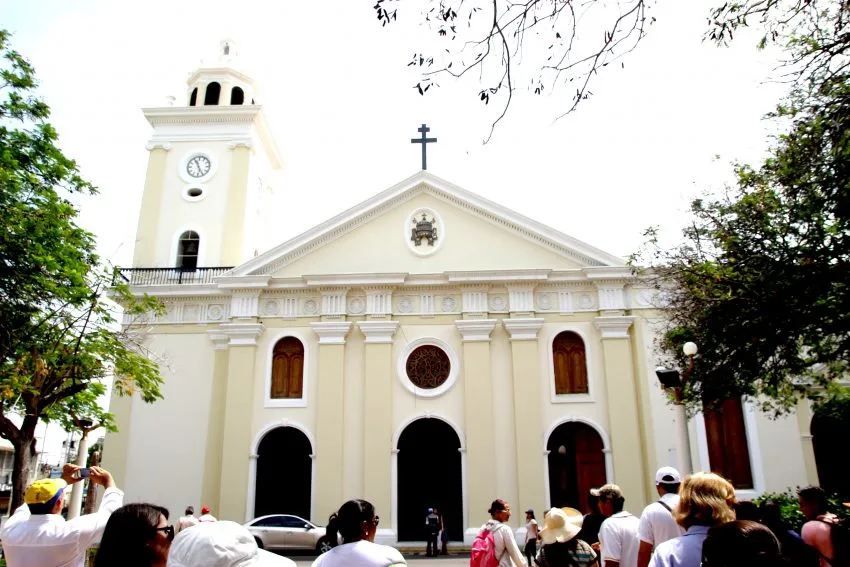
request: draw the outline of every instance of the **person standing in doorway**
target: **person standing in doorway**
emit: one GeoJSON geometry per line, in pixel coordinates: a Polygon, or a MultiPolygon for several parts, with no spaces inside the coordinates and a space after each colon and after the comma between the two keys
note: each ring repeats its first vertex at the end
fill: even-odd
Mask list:
{"type": "Polygon", "coordinates": [[[216,522],[218,519],[211,514],[211,509],[207,506],[203,506],[201,510],[201,514],[202,514],[198,520],[199,523],[210,522],[216,522]]]}
{"type": "Polygon", "coordinates": [[[599,530],[600,555],[602,559],[602,567],[636,567],[639,547],[638,536],[639,519],[630,513],[624,510],[625,499],[619,486],[612,484],[607,484],[592,493],[599,498],[599,510],[606,518],[599,530]]]}
{"type": "Polygon", "coordinates": [[[427,539],[426,548],[426,556],[430,557],[438,554],[437,540],[440,529],[440,518],[433,508],[429,508],[425,523],[426,525],[426,535],[427,539]]]}
{"type": "Polygon", "coordinates": [[[685,531],[675,520],[674,511],[678,505],[679,499],[678,495],[681,479],[680,473],[675,468],[667,466],[659,468],[656,474],[656,486],[660,499],[648,505],[641,514],[639,528],[639,543],[638,567],[648,567],[653,549],[663,542],[683,535],[685,531]]]}
{"type": "Polygon", "coordinates": [[[529,565],[533,565],[534,559],[537,553],[538,523],[535,518],[535,514],[533,509],[528,509],[526,512],[526,530],[524,552],[529,565]]]}
{"type": "Polygon", "coordinates": [[[448,555],[447,550],[448,539],[448,534],[446,530],[444,515],[441,513],[439,514],[440,520],[440,525],[441,529],[439,538],[441,546],[441,555],[448,555]]]}
{"type": "Polygon", "coordinates": [[[187,506],[185,510],[185,515],[179,518],[177,528],[177,533],[187,528],[198,524],[199,520],[194,515],[194,508],[191,506],[187,506]]]}

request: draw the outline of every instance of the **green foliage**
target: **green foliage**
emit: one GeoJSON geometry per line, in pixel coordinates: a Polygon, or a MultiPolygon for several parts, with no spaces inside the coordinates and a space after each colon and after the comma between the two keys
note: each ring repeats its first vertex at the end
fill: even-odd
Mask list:
{"type": "Polygon", "coordinates": [[[638,259],[652,266],[667,300],[669,323],[660,345],[666,364],[686,365],[681,345],[690,339],[699,345],[700,356],[685,389],[684,400],[693,407],[715,403],[736,395],[758,399],[764,409],[779,414],[792,408],[800,396],[821,399],[835,393],[834,380],[847,372],[850,361],[850,148],[850,84],[843,78],[821,83],[816,90],[797,89],[773,116],[789,125],[787,133],[779,137],[768,158],[759,167],[737,166],[737,184],[719,196],[694,200],[682,245],[662,251],[652,239],[638,259]]]}
{"type": "MultiPolygon", "coordinates": [[[[777,493],[764,493],[753,501],[759,505],[766,502],[772,502],[779,506],[783,520],[789,528],[799,532],[806,520],[800,509],[796,488],[793,490],[789,488],[785,492],[777,493]]],[[[837,494],[828,494],[828,511],[846,520],[850,518],[850,510],[843,506],[841,500],[837,494]]]]}
{"type": "Polygon", "coordinates": [[[122,396],[138,392],[143,401],[152,402],[161,398],[159,369],[153,354],[145,347],[143,335],[131,321],[144,313],[162,313],[162,304],[149,297],[134,298],[125,286],[109,292],[124,305],[128,319],[122,327],[116,319],[116,305],[106,296],[112,273],[102,268],[95,252],[95,237],[75,223],[78,212],[68,198],[74,194],[93,194],[96,189],[83,179],[74,161],[64,156],[56,145],[57,134],[47,121],[50,109],[33,94],[37,84],[32,67],[22,56],[8,47],[9,33],[0,29],[0,213],[4,230],[0,232],[0,435],[12,442],[16,452],[13,473],[13,508],[20,500],[25,476],[35,451],[34,432],[38,420],[59,420],[66,428],[80,428],[82,420],[114,430],[114,419],[97,404],[106,391],[105,381],[112,377],[115,391],[122,396]],[[11,412],[24,417],[19,426],[8,417],[11,412]]]}

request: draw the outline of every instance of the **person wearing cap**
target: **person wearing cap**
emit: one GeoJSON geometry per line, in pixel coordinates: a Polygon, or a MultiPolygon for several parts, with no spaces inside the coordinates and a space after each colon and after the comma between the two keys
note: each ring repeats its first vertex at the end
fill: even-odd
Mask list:
{"type": "Polygon", "coordinates": [[[624,510],[625,499],[619,486],[612,484],[607,484],[590,492],[599,498],[599,510],[607,518],[602,524],[599,531],[600,553],[603,562],[602,567],[636,567],[639,547],[638,534],[639,519],[630,513],[624,510]]]}
{"type": "Polygon", "coordinates": [[[638,559],[638,567],[648,567],[653,549],[663,542],[683,535],[686,531],[678,525],[673,514],[678,505],[679,499],[678,493],[681,481],[681,477],[679,471],[672,467],[666,466],[658,469],[656,473],[656,486],[660,499],[648,505],[641,514],[638,533],[640,541],[638,559]]]}
{"type": "Polygon", "coordinates": [[[429,508],[425,521],[427,542],[426,547],[426,556],[434,556],[438,555],[437,541],[440,528],[440,518],[433,508],[429,508]]]}
{"type": "Polygon", "coordinates": [[[526,512],[526,528],[524,552],[529,564],[532,565],[533,560],[537,553],[538,523],[535,517],[534,509],[528,509],[526,512]]]}
{"type": "Polygon", "coordinates": [[[680,489],[680,500],[674,511],[678,524],[687,530],[685,534],[662,543],[656,547],[650,561],[650,567],[700,567],[702,560],[702,546],[711,527],[735,520],[734,505],[736,500],[734,487],[724,478],[714,473],[697,472],[685,478],[680,489]]]}
{"type": "Polygon", "coordinates": [[[24,502],[6,522],[0,533],[7,567],[83,567],[87,549],[100,539],[112,512],[123,505],[123,492],[117,488],[110,473],[98,467],[90,467],[90,481],[106,488],[98,512],[85,515],[66,521],[61,515],[66,487],[83,479],[78,473],[80,466],[65,464],[61,478],[37,480],[28,487],[25,494],[24,502]]]}
{"type": "Polygon", "coordinates": [[[540,530],[541,548],[533,563],[541,567],[559,567],[568,565],[574,567],[589,567],[596,562],[597,555],[590,545],[577,537],[581,529],[583,517],[579,511],[572,508],[553,508],[546,513],[544,520],[544,527],[540,530]]]}
{"type": "Polygon", "coordinates": [[[295,567],[294,561],[258,548],[256,541],[247,529],[238,523],[224,520],[220,521],[199,523],[191,529],[183,530],[174,538],[169,551],[166,567],[295,567]]]}
{"type": "Polygon", "coordinates": [[[526,563],[519,550],[513,531],[506,522],[510,519],[511,511],[510,505],[504,499],[497,499],[492,502],[488,512],[491,516],[490,520],[482,526],[481,530],[488,530],[492,534],[495,546],[495,556],[498,560],[499,567],[524,567],[526,563]]]}
{"type": "Polygon", "coordinates": [[[218,519],[211,514],[211,509],[207,506],[203,506],[201,510],[201,515],[198,519],[198,523],[209,522],[216,522],[218,519]]]}

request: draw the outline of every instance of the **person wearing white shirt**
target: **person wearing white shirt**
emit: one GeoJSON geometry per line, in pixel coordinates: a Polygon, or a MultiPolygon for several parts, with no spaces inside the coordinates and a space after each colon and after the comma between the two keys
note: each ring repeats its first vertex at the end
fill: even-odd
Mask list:
{"type": "Polygon", "coordinates": [[[400,567],[407,564],[399,551],[394,548],[374,543],[375,537],[380,518],[376,515],[374,506],[366,500],[357,499],[348,501],[341,506],[337,513],[331,515],[325,532],[331,541],[339,541],[340,535],[343,543],[322,554],[312,563],[312,567],[400,567]]]}
{"type": "Polygon", "coordinates": [[[638,531],[639,519],[623,509],[625,499],[619,486],[612,484],[607,484],[597,489],[591,490],[591,494],[599,498],[599,510],[607,518],[602,524],[599,531],[600,553],[602,560],[602,567],[636,567],[638,556],[638,531]]]}
{"type": "Polygon", "coordinates": [[[81,480],[78,465],[66,464],[63,470],[62,478],[37,480],[25,492],[25,501],[6,522],[0,533],[7,567],[83,567],[87,549],[100,539],[111,513],[123,505],[123,492],[117,488],[110,473],[98,467],[91,467],[89,480],[106,488],[98,512],[71,519],[67,521],[60,515],[64,504],[64,493],[67,486],[81,480]]]}
{"type": "Polygon", "coordinates": [[[178,533],[184,529],[197,525],[199,523],[199,519],[194,516],[194,509],[191,505],[185,508],[185,515],[179,518],[177,529],[178,533]]]}
{"type": "Polygon", "coordinates": [[[201,515],[198,519],[198,523],[211,522],[216,522],[217,518],[212,515],[211,510],[208,506],[203,506],[201,510],[201,515]]]}
{"type": "Polygon", "coordinates": [[[654,547],[665,541],[684,535],[685,530],[675,521],[674,512],[679,502],[678,494],[681,481],[680,473],[673,467],[665,466],[657,470],[656,477],[656,486],[660,499],[648,505],[643,511],[640,518],[639,531],[640,544],[638,558],[638,567],[648,567],[654,547]]]}
{"type": "Polygon", "coordinates": [[[525,567],[526,563],[520,552],[512,529],[505,523],[510,519],[511,513],[510,505],[504,499],[495,499],[488,511],[492,518],[481,529],[491,531],[495,546],[495,556],[498,561],[499,567],[525,567]]]}

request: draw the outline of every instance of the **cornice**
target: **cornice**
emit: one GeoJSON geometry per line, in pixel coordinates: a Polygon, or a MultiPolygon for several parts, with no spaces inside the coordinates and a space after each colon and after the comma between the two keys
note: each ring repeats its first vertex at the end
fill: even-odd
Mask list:
{"type": "Polygon", "coordinates": [[[230,290],[234,292],[241,290],[260,290],[268,288],[271,275],[253,275],[251,276],[241,276],[237,277],[229,276],[222,276],[217,279],[217,284],[220,289],[230,290]]]}
{"type": "Polygon", "coordinates": [[[455,320],[456,327],[461,334],[463,342],[490,342],[490,335],[494,329],[497,322],[495,319],[472,319],[468,320],[455,320]]]}
{"type": "Polygon", "coordinates": [[[356,324],[365,337],[365,343],[393,343],[393,337],[399,326],[399,321],[381,320],[373,320],[369,321],[361,321],[356,324]]]}
{"type": "Polygon", "coordinates": [[[536,340],[539,331],[542,327],[545,320],[542,318],[511,318],[507,319],[503,319],[502,323],[504,327],[509,334],[512,341],[521,341],[536,340]]]}
{"type": "Polygon", "coordinates": [[[304,275],[302,279],[305,285],[309,287],[328,286],[395,286],[404,284],[407,273],[367,273],[365,274],[335,274],[313,275],[304,275]]]}

